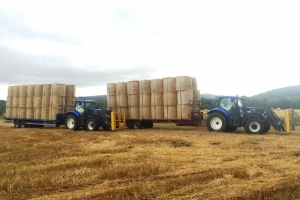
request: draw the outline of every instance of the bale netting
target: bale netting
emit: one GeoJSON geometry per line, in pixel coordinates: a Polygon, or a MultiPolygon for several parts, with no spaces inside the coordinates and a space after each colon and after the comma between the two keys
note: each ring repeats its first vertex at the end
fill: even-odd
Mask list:
{"type": "Polygon", "coordinates": [[[164,119],[164,106],[162,105],[157,105],[153,106],[152,104],[151,109],[151,118],[154,119],[164,119]]]}
{"type": "Polygon", "coordinates": [[[41,97],[43,94],[43,85],[41,84],[38,84],[34,85],[34,96],[37,97],[41,97]]]}
{"type": "Polygon", "coordinates": [[[125,118],[128,119],[129,115],[128,110],[129,112],[129,108],[127,106],[125,107],[117,107],[117,112],[125,112],[125,118]]]}
{"type": "Polygon", "coordinates": [[[151,93],[158,92],[163,92],[163,79],[154,79],[150,80],[151,82],[151,93]]]}
{"type": "Polygon", "coordinates": [[[5,116],[7,118],[12,118],[12,108],[10,107],[6,107],[5,116]]]}
{"type": "Polygon", "coordinates": [[[163,92],[153,92],[155,93],[151,93],[151,104],[152,106],[156,105],[160,106],[164,105],[163,100],[163,92]]]}
{"type": "Polygon", "coordinates": [[[191,105],[189,104],[178,104],[177,107],[177,117],[178,119],[182,119],[186,120],[190,118],[189,116],[190,116],[191,105]]]}
{"type": "Polygon", "coordinates": [[[128,97],[129,96],[120,94],[118,95],[117,96],[117,107],[125,107],[123,106],[127,107],[128,105],[128,97]]]}
{"type": "Polygon", "coordinates": [[[17,108],[19,107],[19,96],[13,96],[13,103],[12,107],[17,108]]]}
{"type": "Polygon", "coordinates": [[[176,91],[176,78],[174,77],[167,77],[163,78],[163,92],[176,91]]]}
{"type": "Polygon", "coordinates": [[[181,90],[177,91],[177,103],[180,104],[188,104],[192,103],[193,99],[193,90],[181,90]]]}
{"type": "Polygon", "coordinates": [[[193,90],[193,100],[196,101],[200,101],[201,100],[200,91],[201,90],[193,90]]]}
{"type": "Polygon", "coordinates": [[[112,107],[113,108],[117,107],[117,96],[115,95],[107,95],[107,108],[109,111],[112,107]]]}
{"type": "Polygon", "coordinates": [[[34,95],[35,85],[28,85],[27,90],[27,97],[33,97],[34,95]]]}
{"type": "Polygon", "coordinates": [[[40,107],[36,107],[38,108],[34,108],[34,119],[41,119],[41,114],[42,108],[40,107]]]}
{"type": "Polygon", "coordinates": [[[26,108],[24,107],[19,107],[18,110],[18,118],[26,118],[26,108]]]}
{"type": "Polygon", "coordinates": [[[137,106],[129,106],[128,109],[128,115],[129,119],[139,119],[139,107],[137,106]]]}
{"type": "Polygon", "coordinates": [[[197,90],[197,79],[194,77],[192,77],[192,90],[197,90]]]}
{"type": "Polygon", "coordinates": [[[107,92],[107,96],[116,95],[117,94],[116,91],[116,83],[108,83],[106,88],[107,92]]]}
{"type": "Polygon", "coordinates": [[[25,96],[19,96],[18,99],[19,100],[18,107],[24,107],[25,108],[26,107],[26,103],[27,97],[25,96]]]}
{"type": "Polygon", "coordinates": [[[164,105],[171,105],[176,106],[177,104],[177,92],[175,91],[172,91],[168,92],[164,92],[163,95],[163,101],[164,105]]]}
{"type": "Polygon", "coordinates": [[[19,96],[19,87],[21,86],[13,86],[13,94],[14,98],[15,96],[19,96]]]}
{"type": "Polygon", "coordinates": [[[116,94],[119,95],[127,95],[127,82],[120,82],[116,83],[116,94]]]}
{"type": "Polygon", "coordinates": [[[13,107],[12,110],[12,118],[18,118],[18,107],[13,107]]]}
{"type": "Polygon", "coordinates": [[[182,90],[192,90],[193,88],[193,84],[192,77],[188,76],[177,76],[176,79],[176,89],[177,91],[182,90]]]}
{"type": "Polygon", "coordinates": [[[42,108],[49,108],[50,106],[50,96],[42,96],[42,108]]]}
{"type": "Polygon", "coordinates": [[[34,108],[41,108],[42,106],[42,96],[34,96],[34,108]]]}
{"type": "Polygon", "coordinates": [[[140,119],[151,119],[151,106],[143,106],[139,109],[140,111],[140,115],[139,113],[140,119]]]}
{"type": "Polygon", "coordinates": [[[17,96],[22,97],[26,97],[27,95],[27,85],[23,85],[19,86],[19,95],[17,96]]]}
{"type": "Polygon", "coordinates": [[[127,94],[130,95],[134,95],[139,94],[139,81],[130,81],[128,82],[127,83],[127,94]]]}
{"type": "Polygon", "coordinates": [[[44,84],[43,87],[43,94],[41,95],[49,97],[50,99],[51,93],[52,84],[44,84]]]}
{"type": "Polygon", "coordinates": [[[50,110],[49,112],[49,107],[42,107],[41,115],[41,119],[45,120],[49,120],[49,114],[50,110]]]}
{"type": "Polygon", "coordinates": [[[74,96],[66,96],[65,99],[65,106],[64,113],[65,113],[69,110],[73,108],[74,103],[72,102],[76,100],[76,97],[74,96]]]}
{"type": "Polygon", "coordinates": [[[62,113],[64,112],[65,102],[65,97],[59,96],[51,96],[50,101],[49,118],[49,120],[55,120],[56,118],[56,114],[58,113],[62,113]]]}
{"type": "Polygon", "coordinates": [[[151,81],[149,80],[143,80],[139,81],[139,93],[142,94],[147,94],[151,93],[151,81]]]}
{"type": "Polygon", "coordinates": [[[14,86],[9,86],[8,89],[8,95],[9,97],[13,97],[13,92],[14,88],[13,90],[14,86]]]}
{"type": "Polygon", "coordinates": [[[65,97],[66,95],[66,85],[64,84],[57,83],[53,83],[51,87],[51,96],[61,97],[65,97]]]}
{"type": "Polygon", "coordinates": [[[76,86],[73,84],[67,84],[66,87],[66,96],[69,97],[75,97],[76,95],[76,86]]]}
{"type": "Polygon", "coordinates": [[[6,107],[13,107],[13,97],[11,96],[7,96],[6,107]]]}
{"type": "Polygon", "coordinates": [[[34,118],[34,108],[30,107],[27,107],[26,110],[26,118],[29,119],[34,118]]]}
{"type": "Polygon", "coordinates": [[[139,98],[139,106],[143,107],[144,106],[151,106],[151,94],[149,93],[140,93],[139,98]]]}
{"type": "Polygon", "coordinates": [[[128,94],[128,106],[139,106],[139,94],[128,94]]]}
{"type": "Polygon", "coordinates": [[[165,105],[164,108],[164,118],[167,119],[176,119],[177,115],[177,105],[165,105]]]}

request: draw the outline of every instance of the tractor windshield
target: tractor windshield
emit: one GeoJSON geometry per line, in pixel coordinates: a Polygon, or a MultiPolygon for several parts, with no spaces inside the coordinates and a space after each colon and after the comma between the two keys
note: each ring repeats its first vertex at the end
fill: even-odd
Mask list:
{"type": "Polygon", "coordinates": [[[90,110],[96,109],[95,102],[86,102],[86,108],[88,109],[92,109],[90,110]]]}
{"type": "Polygon", "coordinates": [[[238,99],[238,106],[241,107],[243,106],[242,103],[241,99],[238,99]]]}

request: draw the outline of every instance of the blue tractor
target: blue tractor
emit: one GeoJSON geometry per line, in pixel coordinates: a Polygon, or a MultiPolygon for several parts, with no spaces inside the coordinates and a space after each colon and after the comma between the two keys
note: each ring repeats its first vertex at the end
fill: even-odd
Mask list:
{"type": "Polygon", "coordinates": [[[69,110],[66,114],[65,125],[67,128],[75,131],[82,127],[84,129],[90,131],[95,131],[99,129],[99,127],[101,127],[105,130],[109,130],[111,129],[110,120],[110,111],[106,110],[96,109],[95,101],[89,100],[82,100],[78,99],[80,100],[75,100],[75,104],[73,109],[69,110]]]}
{"type": "Polygon", "coordinates": [[[276,130],[280,131],[284,130],[283,123],[271,108],[261,108],[249,107],[243,106],[242,102],[240,97],[236,96],[217,96],[217,107],[210,109],[206,120],[206,124],[209,131],[228,132],[234,131],[239,127],[243,127],[247,133],[253,133],[260,134],[268,132],[270,130],[271,124],[276,130]]]}

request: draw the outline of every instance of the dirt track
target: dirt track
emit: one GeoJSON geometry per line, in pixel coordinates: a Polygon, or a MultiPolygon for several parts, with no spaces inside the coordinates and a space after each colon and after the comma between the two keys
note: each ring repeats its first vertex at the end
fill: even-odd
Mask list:
{"type": "Polygon", "coordinates": [[[264,135],[248,135],[240,128],[234,133],[213,133],[207,132],[206,128],[188,127],[177,127],[172,124],[155,124],[153,129],[112,131],[108,132],[101,131],[95,132],[78,131],[74,132],[67,130],[63,127],[57,128],[34,128],[16,129],[10,124],[6,124],[0,121],[0,178],[0,196],[4,199],[192,199],[300,199],[300,193],[299,189],[300,179],[299,165],[300,161],[300,128],[290,133],[279,132],[272,130],[264,135]]]}

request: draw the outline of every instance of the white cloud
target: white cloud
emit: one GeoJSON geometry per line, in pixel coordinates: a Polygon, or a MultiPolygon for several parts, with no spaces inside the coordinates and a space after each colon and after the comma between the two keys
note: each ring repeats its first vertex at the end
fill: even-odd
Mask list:
{"type": "Polygon", "coordinates": [[[300,2],[296,1],[154,1],[56,1],[43,1],[31,0],[26,2],[20,1],[4,1],[0,8],[0,19],[4,24],[0,30],[0,50],[5,53],[0,58],[0,73],[7,72],[9,77],[0,79],[1,99],[6,99],[6,86],[12,84],[27,84],[29,79],[19,78],[19,73],[31,78],[31,82],[58,80],[69,77],[67,72],[73,72],[75,77],[69,81],[76,82],[78,90],[80,96],[85,96],[84,92],[105,94],[105,83],[113,81],[135,79],[146,79],[185,75],[197,77],[200,93],[253,95],[273,89],[293,85],[299,85],[299,81],[296,71],[300,63],[300,59],[298,54],[300,46],[300,14],[298,10],[300,2]],[[28,73],[41,69],[43,70],[36,75],[28,73]],[[48,78],[42,77],[43,72],[48,72],[48,78]],[[51,70],[59,65],[59,70],[51,70]],[[97,81],[90,81],[91,77],[97,81]]]}

